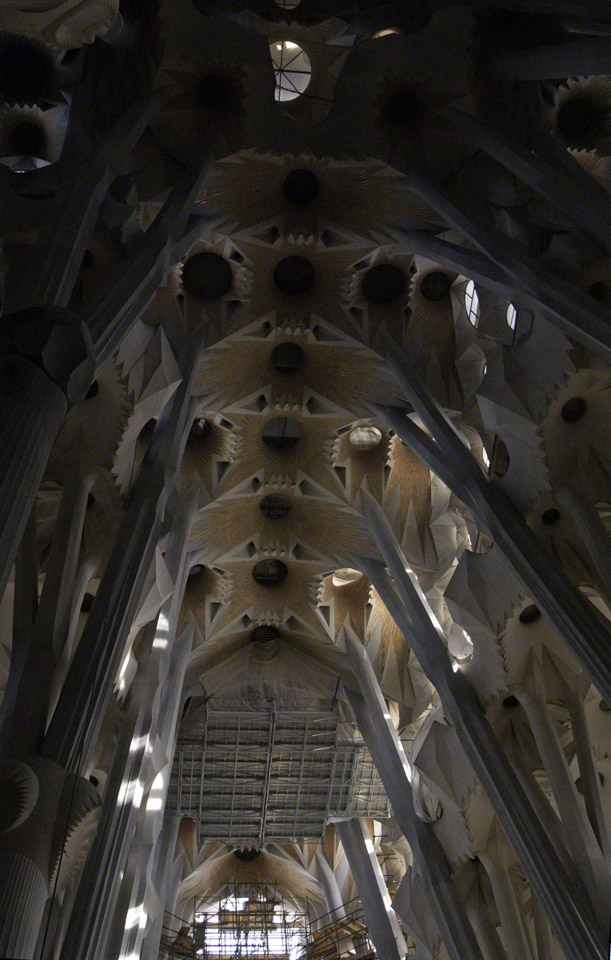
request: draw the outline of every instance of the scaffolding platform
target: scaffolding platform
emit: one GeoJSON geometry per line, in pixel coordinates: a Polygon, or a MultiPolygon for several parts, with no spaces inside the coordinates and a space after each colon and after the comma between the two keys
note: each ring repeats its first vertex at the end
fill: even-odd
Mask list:
{"type": "Polygon", "coordinates": [[[199,842],[216,839],[239,844],[261,845],[274,840],[298,840],[321,837],[329,820],[335,817],[360,817],[387,818],[390,813],[387,796],[363,741],[340,739],[340,719],[336,711],[279,710],[271,703],[260,709],[245,711],[209,710],[205,720],[193,725],[178,741],[169,787],[168,810],[194,819],[198,825],[199,842]]]}

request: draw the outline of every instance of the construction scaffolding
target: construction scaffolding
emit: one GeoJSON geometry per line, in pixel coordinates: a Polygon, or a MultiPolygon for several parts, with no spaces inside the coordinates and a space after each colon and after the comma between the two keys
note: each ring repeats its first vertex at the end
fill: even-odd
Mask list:
{"type": "Polygon", "coordinates": [[[180,919],[166,915],[160,949],[160,960],[240,960],[245,957],[251,960],[295,960],[306,956],[311,937],[308,915],[283,902],[267,884],[234,884],[229,894],[221,898],[207,911],[195,914],[192,924],[184,924],[180,919]]]}
{"type": "Polygon", "coordinates": [[[247,711],[208,710],[205,719],[182,730],[175,755],[168,796],[168,810],[193,818],[198,824],[199,842],[216,839],[234,843],[260,846],[272,840],[298,840],[321,837],[329,820],[334,817],[356,817],[387,818],[390,814],[388,800],[367,749],[362,740],[340,738],[340,719],[337,711],[277,710],[273,701],[247,711]]]}

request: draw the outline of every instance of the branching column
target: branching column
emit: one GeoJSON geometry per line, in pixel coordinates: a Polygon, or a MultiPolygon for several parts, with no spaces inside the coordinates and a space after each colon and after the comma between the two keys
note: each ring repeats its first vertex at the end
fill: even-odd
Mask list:
{"type": "Polygon", "coordinates": [[[397,382],[432,435],[428,435],[397,407],[384,406],[377,409],[403,441],[470,507],[481,526],[487,531],[528,592],[546,614],[570,650],[605,698],[611,702],[611,638],[608,626],[593,605],[578,591],[545,551],[534,534],[527,526],[510,499],[498,486],[489,481],[445,414],[432,398],[404,355],[394,355],[387,358],[387,363],[397,382]]]}
{"type": "Polygon", "coordinates": [[[424,672],[437,689],[446,715],[452,723],[478,778],[498,816],[499,820],[548,916],[553,930],[570,960],[578,960],[585,955],[602,960],[605,956],[605,933],[598,922],[587,892],[569,872],[544,831],[501,746],[480,708],[474,691],[466,677],[453,671],[445,645],[443,633],[414,576],[408,568],[381,508],[369,495],[363,494],[364,507],[372,537],[376,539],[394,581],[390,580],[382,564],[366,557],[354,560],[373,583],[392,616],[411,646],[424,672]]]}
{"type": "Polygon", "coordinates": [[[441,937],[452,960],[482,960],[478,943],[457,893],[442,846],[429,825],[421,821],[415,813],[408,762],[386,706],[382,692],[365,648],[359,639],[346,629],[346,643],[351,662],[359,684],[360,693],[347,689],[347,695],[355,714],[359,729],[367,745],[386,790],[396,818],[411,848],[416,871],[422,878],[441,937]]]}

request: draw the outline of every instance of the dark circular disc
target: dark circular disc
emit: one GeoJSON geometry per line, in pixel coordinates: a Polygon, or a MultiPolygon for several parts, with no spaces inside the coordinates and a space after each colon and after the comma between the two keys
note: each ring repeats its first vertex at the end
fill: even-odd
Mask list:
{"type": "Polygon", "coordinates": [[[269,558],[257,562],[252,570],[252,575],[256,582],[265,586],[275,586],[280,584],[286,579],[288,572],[287,566],[280,560],[273,558],[269,558]]]}
{"type": "Polygon", "coordinates": [[[194,255],[185,262],[183,269],[182,279],[185,290],[192,295],[200,299],[218,299],[229,292],[233,284],[233,274],[229,262],[221,256],[211,252],[205,251],[194,255]]]}
{"type": "Polygon", "coordinates": [[[305,358],[305,354],[301,346],[293,342],[288,341],[279,344],[272,350],[270,358],[272,366],[277,370],[284,373],[288,373],[296,371],[300,369],[305,358]]]}
{"type": "Polygon", "coordinates": [[[518,705],[519,701],[514,695],[510,695],[503,700],[503,706],[507,708],[512,708],[518,705]]]}
{"type": "Polygon", "coordinates": [[[192,444],[200,441],[207,437],[210,433],[212,428],[210,422],[203,418],[198,418],[193,421],[193,423],[188,434],[187,443],[192,444]]]}
{"type": "Polygon", "coordinates": [[[593,283],[588,290],[588,294],[594,299],[602,303],[605,303],[609,292],[609,288],[607,284],[602,281],[598,281],[593,283]]]}
{"type": "Polygon", "coordinates": [[[565,422],[570,423],[575,422],[581,418],[585,412],[586,408],[586,403],[582,397],[576,396],[565,402],[561,410],[561,417],[565,422]]]}
{"type": "Polygon", "coordinates": [[[384,263],[373,266],[365,274],[362,280],[362,293],[369,302],[376,304],[388,304],[398,299],[406,290],[407,280],[404,271],[396,265],[384,263]]]}
{"type": "Polygon", "coordinates": [[[13,103],[41,101],[47,95],[53,92],[56,85],[56,73],[52,54],[49,49],[37,41],[20,36],[3,33],[0,37],[0,96],[4,102],[13,103]]]}
{"type": "Polygon", "coordinates": [[[305,206],[313,202],[318,196],[320,189],[319,181],[315,174],[310,170],[306,169],[295,169],[288,174],[284,181],[282,189],[287,200],[294,205],[299,206],[305,206]]]}
{"type": "Polygon", "coordinates": [[[259,856],[260,852],[258,849],[250,848],[252,849],[238,849],[234,851],[234,855],[238,860],[243,861],[251,861],[255,859],[259,856]]]}
{"type": "Polygon", "coordinates": [[[534,622],[541,617],[541,613],[537,606],[532,604],[524,608],[519,615],[519,621],[524,624],[529,624],[534,622]]]}
{"type": "Polygon", "coordinates": [[[388,103],[388,110],[392,119],[398,123],[407,124],[414,122],[421,116],[421,106],[418,97],[411,91],[405,90],[394,94],[390,99],[388,103]]]}
{"type": "Polygon", "coordinates": [[[299,424],[296,419],[283,417],[276,417],[268,421],[264,426],[262,432],[263,441],[269,446],[276,449],[287,449],[292,447],[297,444],[300,438],[301,432],[299,424]]]}
{"type": "Polygon", "coordinates": [[[259,504],[261,512],[270,519],[280,519],[284,517],[289,513],[291,506],[291,500],[288,496],[278,493],[272,493],[263,497],[259,504]]]}
{"type": "Polygon", "coordinates": [[[196,89],[197,97],[201,105],[212,112],[219,112],[223,110],[227,107],[229,100],[229,87],[226,79],[215,74],[208,74],[199,81],[196,89]]]}
{"type": "Polygon", "coordinates": [[[548,525],[554,524],[560,517],[560,512],[555,508],[549,508],[542,513],[541,518],[542,523],[548,525]]]}
{"type": "Polygon", "coordinates": [[[453,281],[449,275],[441,271],[432,271],[424,276],[420,284],[420,290],[424,298],[430,301],[439,301],[444,299],[449,292],[453,281]]]}
{"type": "Polygon", "coordinates": [[[588,145],[594,145],[594,141],[605,134],[606,112],[604,108],[594,102],[589,96],[572,97],[561,105],[557,114],[556,124],[559,132],[569,145],[583,146],[588,145]]]}
{"type": "Polygon", "coordinates": [[[278,629],[270,625],[262,625],[253,629],[250,635],[251,642],[268,643],[279,639],[281,635],[278,629]]]}
{"type": "Polygon", "coordinates": [[[284,294],[290,296],[295,296],[304,294],[313,288],[315,277],[314,268],[309,260],[302,256],[293,255],[280,260],[275,267],[273,276],[276,287],[284,294]]]}
{"type": "Polygon", "coordinates": [[[15,126],[11,132],[11,149],[15,155],[40,156],[44,149],[46,141],[46,136],[45,131],[40,124],[30,121],[23,121],[15,126]]]}

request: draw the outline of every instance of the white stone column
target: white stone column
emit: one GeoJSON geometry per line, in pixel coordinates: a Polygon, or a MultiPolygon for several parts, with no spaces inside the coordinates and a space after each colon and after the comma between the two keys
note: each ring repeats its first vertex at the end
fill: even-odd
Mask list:
{"type": "Polygon", "coordinates": [[[444,642],[443,633],[399,547],[381,507],[369,495],[361,494],[371,533],[380,548],[394,581],[390,580],[383,564],[368,557],[355,558],[354,562],[372,581],[390,613],[414,651],[424,672],[437,689],[447,717],[452,723],[476,774],[550,919],[550,924],[569,957],[590,956],[599,960],[606,960],[605,934],[589,898],[589,892],[583,884],[578,884],[548,838],[519,782],[507,757],[480,707],[472,687],[460,671],[453,672],[444,642]]]}
{"type": "Polygon", "coordinates": [[[355,819],[337,822],[336,828],[349,863],[364,910],[370,937],[376,948],[379,957],[385,960],[405,960],[407,947],[391,902],[367,826],[364,819],[355,819]]]}
{"type": "Polygon", "coordinates": [[[589,892],[592,901],[598,909],[601,924],[607,923],[608,909],[611,900],[611,878],[589,820],[580,805],[575,785],[569,770],[565,755],[554,728],[545,703],[521,685],[511,687],[512,692],[525,709],[560,813],[566,839],[574,864],[589,892]]]}
{"type": "Polygon", "coordinates": [[[0,854],[0,874],[2,878],[0,885],[0,957],[24,960],[34,960],[34,952],[43,915],[48,896],[47,883],[40,870],[33,861],[22,853],[14,852],[0,854]]]}
{"type": "Polygon", "coordinates": [[[490,880],[506,941],[509,960],[534,960],[513,887],[507,871],[504,867],[500,865],[485,851],[480,851],[479,858],[485,868],[490,880]]]}

